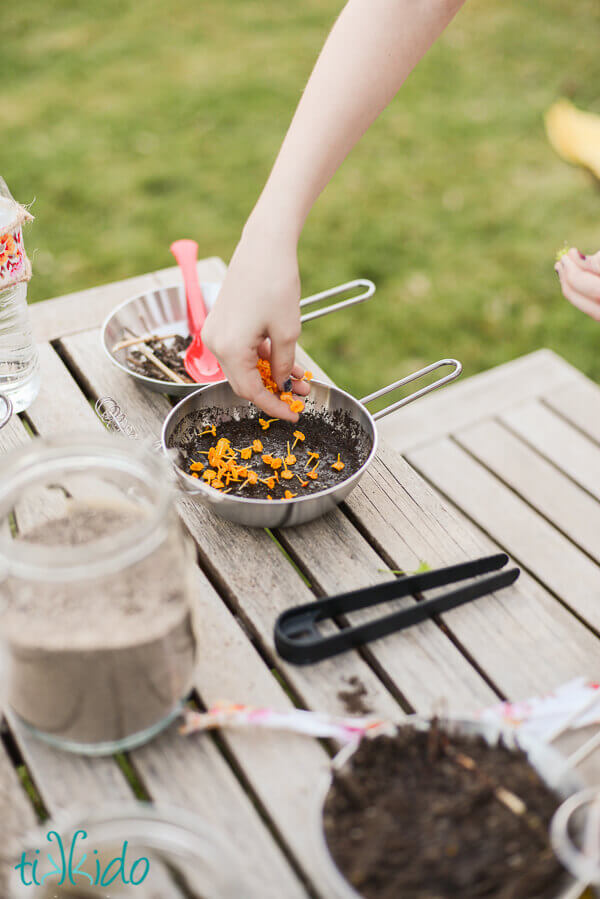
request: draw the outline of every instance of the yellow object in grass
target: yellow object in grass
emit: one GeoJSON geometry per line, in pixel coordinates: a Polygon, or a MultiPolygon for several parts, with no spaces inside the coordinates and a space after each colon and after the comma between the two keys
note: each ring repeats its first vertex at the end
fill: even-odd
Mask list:
{"type": "Polygon", "coordinates": [[[546,113],[545,120],[547,136],[554,150],[565,160],[588,169],[600,180],[600,116],[592,113],[581,111],[566,99],[561,99],[553,104],[546,113]]]}

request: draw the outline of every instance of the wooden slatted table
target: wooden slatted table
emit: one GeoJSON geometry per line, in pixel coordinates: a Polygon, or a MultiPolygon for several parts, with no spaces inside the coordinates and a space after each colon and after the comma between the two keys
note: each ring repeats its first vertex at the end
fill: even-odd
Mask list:
{"type": "MultiPolygon", "coordinates": [[[[197,695],[206,706],[223,699],[284,709],[296,704],[333,713],[348,713],[349,696],[359,693],[365,710],[395,718],[413,710],[467,715],[504,697],[515,699],[541,693],[582,673],[597,677],[600,669],[600,389],[552,353],[544,350],[449,388],[382,421],[383,445],[376,461],[344,506],[316,522],[275,533],[242,529],[181,498],[178,509],[198,548],[197,582],[202,605],[202,647],[196,682],[197,695]],[[273,622],[280,610],[318,596],[372,584],[390,577],[389,569],[413,570],[423,561],[434,567],[462,560],[500,546],[522,565],[523,575],[513,587],[356,652],[308,668],[295,668],[278,659],[273,642],[273,622]]],[[[327,896],[314,840],[315,786],[323,780],[329,755],[320,743],[289,735],[224,732],[218,741],[203,735],[183,738],[174,726],[154,741],[122,758],[87,759],[60,753],[30,738],[7,711],[0,760],[4,841],[3,874],[36,814],[21,784],[26,775],[38,795],[37,807],[51,815],[79,800],[94,803],[133,796],[132,771],[138,793],[194,810],[230,841],[245,870],[244,898],[327,896]]],[[[34,405],[0,432],[0,452],[26,444],[33,436],[73,430],[99,433],[103,427],[93,410],[93,400],[108,395],[117,399],[139,434],[156,437],[170,403],[166,398],[141,389],[106,359],[98,339],[101,321],[118,302],[139,292],[178,281],[175,268],[34,305],[31,310],[41,355],[42,389],[34,405]]],[[[225,265],[216,258],[198,263],[203,280],[221,280],[225,265]]],[[[586,777],[600,783],[600,764],[593,758],[587,764],[586,777]]],[[[173,884],[155,895],[181,896],[173,884]]],[[[570,746],[585,735],[569,736],[570,746]]],[[[311,359],[309,367],[325,376],[311,359]]]]}

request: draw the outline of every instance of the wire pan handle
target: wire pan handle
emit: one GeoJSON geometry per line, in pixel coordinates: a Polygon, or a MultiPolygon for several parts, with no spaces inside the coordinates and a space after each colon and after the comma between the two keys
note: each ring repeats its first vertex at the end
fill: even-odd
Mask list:
{"type": "Polygon", "coordinates": [[[422,388],[377,412],[373,416],[374,420],[379,420],[406,405],[458,378],[462,371],[462,364],[457,360],[449,358],[437,361],[361,399],[361,404],[365,406],[371,402],[442,367],[451,366],[453,370],[449,374],[422,388]]]}
{"type": "Polygon", "coordinates": [[[302,299],[299,304],[301,309],[326,299],[347,293],[358,288],[364,288],[362,292],[345,300],[306,314],[301,317],[302,324],[306,322],[356,304],[361,303],[372,297],[375,292],[375,284],[368,279],[361,278],[333,287],[321,292],[302,299]]]}

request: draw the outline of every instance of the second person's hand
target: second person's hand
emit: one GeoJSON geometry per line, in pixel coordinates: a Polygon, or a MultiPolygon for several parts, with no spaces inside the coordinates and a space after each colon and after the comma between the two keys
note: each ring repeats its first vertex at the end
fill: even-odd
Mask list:
{"type": "Polygon", "coordinates": [[[589,256],[581,254],[576,248],[572,248],[556,262],[555,269],[559,277],[563,294],[572,304],[595,320],[600,321],[600,252],[589,256]]]}
{"type": "Polygon", "coordinates": [[[203,341],[217,357],[235,393],[255,404],[271,416],[296,422],[298,417],[287,404],[266,389],[256,366],[258,358],[270,358],[273,377],[282,390],[290,377],[294,393],[303,396],[309,393],[309,385],[302,380],[303,368],[295,364],[296,342],[300,334],[300,283],[295,240],[278,233],[267,237],[260,227],[255,232],[249,222],[232,258],[218,298],[207,318],[202,333],[203,341]],[[268,245],[269,251],[265,258],[265,249],[268,245]]]}

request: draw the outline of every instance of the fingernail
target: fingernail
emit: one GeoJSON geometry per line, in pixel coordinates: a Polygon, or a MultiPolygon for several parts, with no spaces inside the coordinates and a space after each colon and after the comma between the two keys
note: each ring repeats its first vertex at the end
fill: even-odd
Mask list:
{"type": "Polygon", "coordinates": [[[585,260],[587,258],[586,255],[579,252],[579,255],[582,260],[585,260]]]}
{"type": "Polygon", "coordinates": [[[555,273],[556,273],[558,277],[560,277],[559,272],[558,266],[556,266],[554,267],[555,273]]]}
{"type": "Polygon", "coordinates": [[[292,386],[292,380],[290,376],[284,383],[283,387],[283,391],[285,392],[289,392],[291,390],[292,386]]]}

